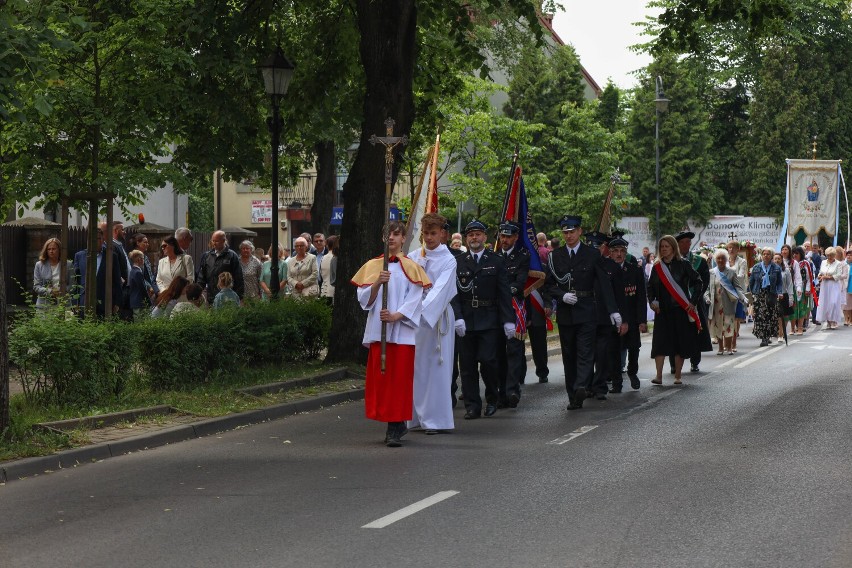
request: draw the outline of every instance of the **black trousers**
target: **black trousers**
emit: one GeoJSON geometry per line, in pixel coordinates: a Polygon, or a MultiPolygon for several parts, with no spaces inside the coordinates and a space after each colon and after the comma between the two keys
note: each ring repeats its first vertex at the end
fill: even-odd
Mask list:
{"type": "MultiPolygon", "coordinates": [[[[641,336],[638,325],[630,325],[627,333],[619,338],[621,354],[619,371],[623,366],[623,362],[626,354],[627,361],[627,365],[626,369],[628,377],[637,376],[639,365],[638,361],[641,344],[641,336]]],[[[621,388],[623,383],[623,379],[620,371],[617,378],[613,375],[612,383],[613,389],[617,390],[621,388]]]]}
{"type": "Polygon", "coordinates": [[[597,323],[594,321],[577,324],[559,324],[560,345],[562,353],[566,390],[569,397],[573,397],[575,391],[580,388],[588,388],[594,366],[595,343],[597,323]]]}
{"type": "Polygon", "coordinates": [[[540,378],[547,378],[549,374],[549,370],[547,364],[547,327],[543,325],[541,326],[534,326],[528,327],[528,335],[532,352],[533,361],[535,365],[536,376],[540,378]]]}
{"type": "Polygon", "coordinates": [[[502,328],[479,331],[467,331],[459,344],[460,372],[465,408],[475,413],[480,413],[482,408],[482,399],[480,393],[479,383],[480,371],[485,385],[485,397],[488,404],[498,404],[498,358],[497,354],[501,344],[500,338],[503,333],[502,328]]]}
{"type": "Polygon", "coordinates": [[[510,395],[515,394],[520,397],[521,391],[520,386],[523,382],[526,372],[525,342],[515,338],[507,339],[502,336],[504,346],[498,351],[498,359],[499,379],[498,386],[499,398],[501,402],[507,401],[510,395]]]}
{"type": "Polygon", "coordinates": [[[607,380],[613,380],[616,373],[620,378],[620,339],[617,330],[613,325],[596,325],[595,361],[593,374],[590,380],[591,390],[594,394],[605,394],[607,390],[607,380]]]}

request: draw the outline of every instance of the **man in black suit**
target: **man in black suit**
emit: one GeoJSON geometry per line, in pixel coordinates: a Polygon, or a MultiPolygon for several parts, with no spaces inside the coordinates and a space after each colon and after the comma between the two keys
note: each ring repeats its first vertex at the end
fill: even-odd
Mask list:
{"type": "Polygon", "coordinates": [[[455,333],[462,338],[460,349],[460,372],[464,402],[466,410],[465,419],[475,419],[480,417],[482,406],[479,385],[480,367],[485,385],[486,404],[485,416],[491,416],[496,413],[498,400],[498,349],[502,346],[501,335],[515,336],[515,316],[512,309],[508,275],[503,257],[485,248],[486,226],[478,220],[472,220],[465,229],[468,251],[457,258],[457,279],[458,293],[452,301],[455,317],[455,333]]]}
{"type": "MultiPolygon", "coordinates": [[[[709,265],[701,255],[691,252],[691,243],[695,235],[692,231],[685,230],[675,235],[682,258],[686,259],[698,273],[701,278],[701,299],[696,306],[702,328],[698,335],[697,350],[690,358],[691,368],[691,373],[698,373],[703,351],[712,351],[712,347],[707,314],[707,305],[703,298],[709,286],[709,265]]],[[[674,373],[675,364],[674,356],[669,356],[670,372],[674,373]]]]}
{"type": "MultiPolygon", "coordinates": [[[[500,405],[516,409],[521,395],[520,386],[524,381],[526,369],[525,340],[514,335],[505,339],[504,346],[498,351],[499,369],[499,389],[500,405]]],[[[523,246],[516,246],[519,237],[520,227],[517,223],[505,222],[499,227],[499,249],[498,254],[504,258],[509,279],[509,283],[512,300],[517,303],[519,311],[524,304],[524,291],[530,267],[530,252],[523,246]]],[[[512,310],[515,313],[513,305],[512,310]]]]}
{"type": "Polygon", "coordinates": [[[621,325],[621,320],[610,285],[601,286],[601,299],[595,297],[596,282],[605,280],[607,276],[601,264],[599,251],[579,241],[582,234],[581,217],[566,215],[559,220],[566,246],[554,249],[548,256],[548,272],[543,294],[546,306],[551,305],[554,299],[558,302],[557,316],[567,392],[569,396],[569,410],[582,408],[593,369],[597,320],[597,302],[601,301],[606,307],[613,325],[621,325]]]}
{"type": "MultiPolygon", "coordinates": [[[[104,241],[104,233],[102,229],[97,229],[98,249],[96,273],[96,317],[103,319],[105,315],[106,267],[106,245],[104,241]]],[[[82,316],[82,311],[85,306],[87,250],[83,249],[75,254],[73,266],[79,294],[78,301],[82,316]]],[[[122,260],[120,255],[114,246],[112,253],[112,279],[111,283],[113,307],[113,313],[117,313],[122,296],[121,264],[122,260]]]]}
{"type": "Polygon", "coordinates": [[[533,307],[531,296],[525,297],[525,303],[529,321],[527,328],[535,371],[539,383],[547,383],[549,380],[549,375],[547,347],[547,323],[546,318],[550,317],[551,309],[550,304],[544,305],[545,313],[541,313],[533,307]]]}
{"type": "Polygon", "coordinates": [[[621,371],[626,355],[627,363],[627,373],[631,386],[635,390],[640,388],[640,382],[638,376],[638,358],[641,345],[641,333],[647,332],[647,292],[643,270],[635,263],[627,260],[627,251],[628,243],[623,237],[623,233],[613,231],[613,238],[609,243],[610,255],[614,262],[619,266],[623,273],[623,284],[625,305],[624,320],[628,330],[620,339],[620,347],[621,351],[617,376],[613,373],[611,393],[622,393],[623,380],[621,371]]]}
{"type": "Polygon", "coordinates": [[[611,290],[621,319],[620,325],[614,326],[604,302],[597,301],[597,319],[594,373],[590,380],[591,390],[587,395],[606,401],[607,381],[612,380],[617,373],[620,378],[620,336],[626,333],[627,328],[624,322],[626,317],[623,287],[623,274],[618,265],[609,257],[608,236],[596,231],[586,233],[586,242],[598,250],[601,256],[600,263],[606,274],[606,279],[596,281],[595,294],[596,300],[602,298],[603,288],[608,286],[611,290]]]}

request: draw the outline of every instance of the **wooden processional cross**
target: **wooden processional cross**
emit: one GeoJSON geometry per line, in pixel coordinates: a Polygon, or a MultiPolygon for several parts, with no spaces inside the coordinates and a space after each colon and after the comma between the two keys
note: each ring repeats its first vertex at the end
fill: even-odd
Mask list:
{"type": "MultiPolygon", "coordinates": [[[[372,135],[368,141],[373,145],[380,143],[385,147],[385,189],[384,220],[386,224],[389,219],[393,168],[394,162],[393,151],[398,146],[404,146],[408,144],[408,136],[397,137],[393,135],[395,121],[390,117],[384,122],[386,129],[386,135],[382,137],[372,135]]],[[[386,369],[386,344],[387,322],[382,321],[381,334],[381,372],[384,373],[386,369]]],[[[388,271],[389,257],[388,239],[385,239],[383,266],[384,271],[388,271]]],[[[387,310],[388,284],[384,283],[382,289],[382,309],[387,310]]]]}

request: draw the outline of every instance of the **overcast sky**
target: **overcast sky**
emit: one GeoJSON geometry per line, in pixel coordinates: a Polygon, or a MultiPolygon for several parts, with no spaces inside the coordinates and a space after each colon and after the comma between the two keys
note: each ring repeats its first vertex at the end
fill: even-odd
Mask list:
{"type": "Polygon", "coordinates": [[[648,64],[651,58],[644,54],[638,54],[628,49],[632,45],[646,40],[639,35],[641,29],[631,24],[644,20],[646,15],[652,14],[645,6],[645,0],[561,0],[566,10],[555,15],[554,28],[564,42],[573,45],[583,65],[600,87],[604,88],[609,77],[618,86],[624,88],[634,87],[636,81],[631,72],[648,64]]]}

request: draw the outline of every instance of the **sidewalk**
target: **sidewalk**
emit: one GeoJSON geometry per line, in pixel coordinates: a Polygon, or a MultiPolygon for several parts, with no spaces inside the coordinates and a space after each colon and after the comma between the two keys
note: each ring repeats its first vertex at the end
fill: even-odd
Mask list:
{"type": "MultiPolygon", "coordinates": [[[[105,429],[91,436],[92,444],[61,451],[52,455],[28,458],[0,463],[0,483],[54,472],[134,452],[203,437],[250,425],[274,420],[347,402],[362,400],[364,396],[364,387],[360,386],[347,391],[321,395],[244,412],[212,418],[203,418],[177,412],[167,415],[166,423],[158,422],[134,423],[135,417],[147,409],[135,409],[112,415],[92,417],[97,420],[115,423],[123,420],[124,426],[105,429]]],[[[560,354],[558,334],[550,334],[548,338],[548,357],[560,354]]],[[[263,385],[246,389],[251,395],[275,391],[276,385],[263,385]]],[[[14,394],[22,392],[19,381],[10,379],[10,392],[14,394]]],[[[301,382],[318,379],[314,377],[287,382],[297,385],[301,382]]],[[[526,355],[528,362],[533,358],[528,345],[526,355]]]]}

